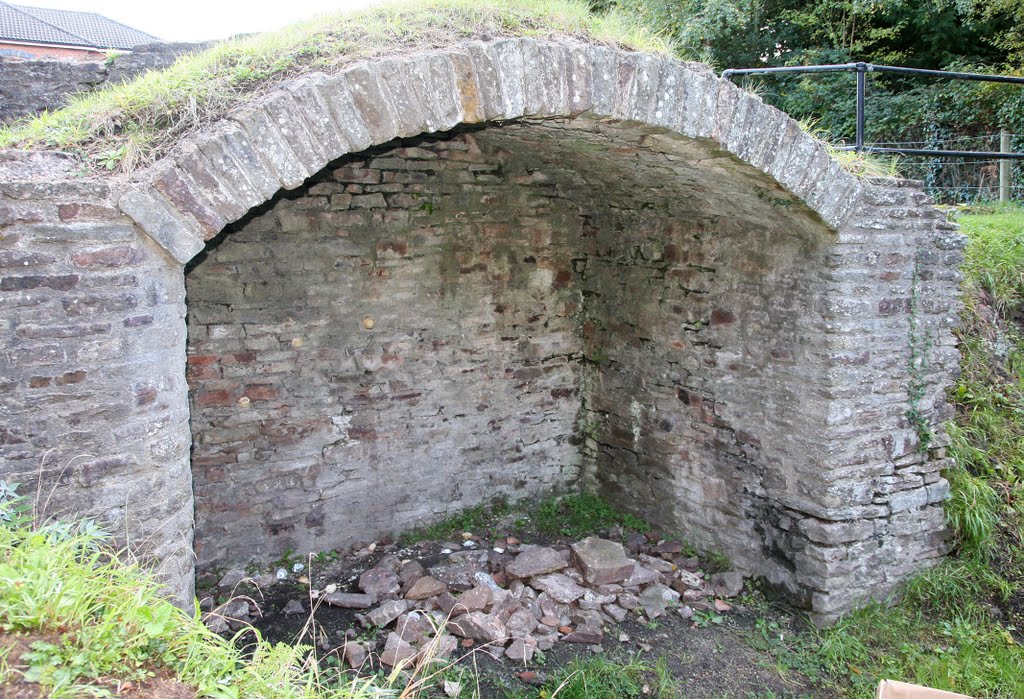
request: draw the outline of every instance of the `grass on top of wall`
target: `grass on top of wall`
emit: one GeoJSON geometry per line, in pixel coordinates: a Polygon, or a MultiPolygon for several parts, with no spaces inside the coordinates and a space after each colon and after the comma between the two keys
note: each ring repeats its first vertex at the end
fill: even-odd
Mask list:
{"type": "Polygon", "coordinates": [[[516,36],[554,37],[564,36],[651,52],[670,53],[669,43],[620,13],[594,15],[583,0],[402,0],[355,13],[330,15],[291,25],[281,31],[228,40],[205,51],[180,57],[169,69],[148,73],[130,82],[74,96],[65,108],[33,118],[26,118],[0,130],[0,148],[55,149],[76,154],[90,170],[129,172],[156,159],[187,133],[219,117],[273,83],[305,71],[335,72],[357,60],[441,46],[462,40],[516,36]]]}

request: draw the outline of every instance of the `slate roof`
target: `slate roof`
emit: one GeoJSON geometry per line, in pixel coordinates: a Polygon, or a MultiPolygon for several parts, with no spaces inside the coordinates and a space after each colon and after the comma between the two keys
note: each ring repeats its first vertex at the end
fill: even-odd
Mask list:
{"type": "Polygon", "coordinates": [[[17,41],[105,49],[130,49],[139,44],[161,42],[158,38],[115,21],[96,13],[42,8],[10,4],[0,1],[0,40],[17,41]]]}

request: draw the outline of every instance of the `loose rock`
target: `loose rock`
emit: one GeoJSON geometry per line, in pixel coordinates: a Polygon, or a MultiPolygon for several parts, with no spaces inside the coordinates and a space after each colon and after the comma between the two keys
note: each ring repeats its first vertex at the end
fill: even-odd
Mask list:
{"type": "Polygon", "coordinates": [[[367,622],[371,625],[380,628],[385,627],[397,618],[408,609],[408,603],[404,600],[392,600],[386,602],[366,615],[367,622]]]}
{"type": "Polygon", "coordinates": [[[734,597],[740,594],[743,589],[743,577],[741,573],[734,571],[727,571],[729,572],[717,573],[711,576],[710,584],[717,596],[722,597],[734,597]]]}
{"type": "Polygon", "coordinates": [[[413,600],[420,600],[436,596],[447,590],[445,584],[430,576],[425,576],[418,579],[408,591],[405,595],[406,599],[413,600]]]}
{"type": "Polygon", "coordinates": [[[519,554],[514,561],[507,566],[506,573],[512,578],[529,578],[555,572],[566,568],[568,563],[558,551],[547,547],[532,547],[519,554]]]}
{"type": "Polygon", "coordinates": [[[367,609],[373,606],[376,602],[376,598],[371,595],[355,593],[341,593],[335,592],[325,594],[321,596],[321,600],[328,605],[342,608],[353,609],[367,609]]]}
{"type": "Polygon", "coordinates": [[[483,642],[502,643],[508,639],[506,625],[495,616],[478,612],[474,612],[462,616],[448,623],[448,628],[454,635],[483,642]]]}
{"type": "Polygon", "coordinates": [[[583,596],[588,591],[574,582],[567,576],[556,573],[535,578],[531,583],[533,587],[548,594],[554,600],[563,604],[568,604],[583,596]]]}
{"type": "Polygon", "coordinates": [[[361,574],[358,581],[359,587],[363,592],[374,597],[379,600],[387,598],[398,594],[400,590],[400,580],[395,572],[378,566],[370,569],[361,574]]]}
{"type": "Polygon", "coordinates": [[[396,633],[390,633],[387,638],[384,651],[381,654],[380,659],[382,663],[393,667],[404,661],[407,661],[415,657],[416,651],[413,646],[405,641],[396,633]]]}

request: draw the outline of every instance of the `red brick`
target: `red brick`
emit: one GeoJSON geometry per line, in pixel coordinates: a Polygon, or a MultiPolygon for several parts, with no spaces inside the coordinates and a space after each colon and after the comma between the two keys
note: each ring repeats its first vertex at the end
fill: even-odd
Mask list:
{"type": "Polygon", "coordinates": [[[131,247],[124,247],[114,247],[88,252],[83,252],[73,255],[72,260],[76,266],[85,267],[101,266],[106,267],[118,267],[141,261],[141,252],[131,247]]]}
{"type": "Polygon", "coordinates": [[[233,404],[233,399],[232,392],[225,390],[218,390],[197,394],[196,399],[197,405],[201,407],[211,407],[216,406],[223,407],[233,404]]]}
{"type": "Polygon", "coordinates": [[[275,387],[268,385],[252,385],[245,389],[244,395],[254,401],[263,401],[272,400],[278,397],[278,392],[275,387]]]}

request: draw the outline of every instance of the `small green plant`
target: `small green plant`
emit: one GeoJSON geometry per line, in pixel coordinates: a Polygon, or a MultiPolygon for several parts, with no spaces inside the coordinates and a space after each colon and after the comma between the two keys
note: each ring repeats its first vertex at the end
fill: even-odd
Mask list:
{"type": "Polygon", "coordinates": [[[713,625],[722,625],[725,621],[725,617],[719,614],[710,611],[700,610],[694,610],[693,620],[693,624],[699,628],[707,628],[713,625]]]}
{"type": "Polygon", "coordinates": [[[577,538],[593,534],[599,530],[619,526],[636,531],[645,532],[650,530],[650,526],[644,521],[632,515],[620,513],[607,502],[598,496],[590,493],[581,493],[543,501],[537,508],[533,518],[537,527],[541,532],[553,535],[562,535],[577,538]]]}
{"type": "Polygon", "coordinates": [[[400,542],[404,547],[420,541],[442,539],[464,532],[485,533],[493,522],[507,514],[511,509],[509,503],[503,498],[498,498],[487,504],[483,504],[466,509],[428,526],[416,529],[403,535],[400,542]]]}

